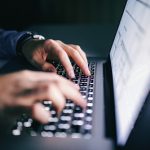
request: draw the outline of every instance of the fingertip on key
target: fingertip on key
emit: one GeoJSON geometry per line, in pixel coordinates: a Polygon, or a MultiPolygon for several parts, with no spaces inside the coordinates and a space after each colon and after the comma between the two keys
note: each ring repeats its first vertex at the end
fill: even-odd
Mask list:
{"type": "Polygon", "coordinates": [[[69,74],[70,79],[71,78],[75,78],[75,76],[74,71],[70,71],[69,74]]]}

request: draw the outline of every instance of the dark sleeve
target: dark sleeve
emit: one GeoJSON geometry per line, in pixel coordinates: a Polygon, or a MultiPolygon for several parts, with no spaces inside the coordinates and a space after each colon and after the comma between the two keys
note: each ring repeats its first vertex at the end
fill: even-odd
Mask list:
{"type": "Polygon", "coordinates": [[[16,56],[16,48],[17,42],[21,36],[23,36],[26,32],[9,31],[7,31],[0,29],[0,59],[9,59],[15,56],[16,56]]]}

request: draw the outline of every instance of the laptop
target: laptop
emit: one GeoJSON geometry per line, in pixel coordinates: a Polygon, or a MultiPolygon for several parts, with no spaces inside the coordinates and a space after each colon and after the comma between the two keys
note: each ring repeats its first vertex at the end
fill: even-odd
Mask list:
{"type": "MultiPolygon", "coordinates": [[[[75,70],[76,78],[72,81],[80,85],[80,92],[87,102],[87,107],[84,111],[69,100],[66,100],[66,105],[60,117],[58,118],[51,102],[46,100],[42,102],[46,110],[51,112],[53,117],[49,123],[45,125],[40,124],[25,114],[20,114],[20,116],[14,123],[9,130],[5,130],[4,122],[12,119],[6,117],[1,121],[0,130],[0,144],[2,149],[28,150],[32,149],[41,150],[84,150],[82,149],[91,150],[103,150],[126,149],[149,149],[150,147],[149,141],[150,135],[149,119],[150,109],[149,111],[150,105],[150,58],[150,32],[149,28],[150,24],[150,0],[128,0],[110,52],[110,53],[106,61],[100,58],[88,58],[89,62],[89,66],[92,75],[88,78],[80,71],[79,67],[73,64],[75,70]]],[[[19,70],[28,69],[35,70],[37,69],[32,66],[23,58],[18,58],[16,57],[5,65],[1,70],[1,74],[12,72],[19,70]]],[[[61,64],[53,62],[56,65],[59,75],[66,76],[66,75],[61,64]]]]}

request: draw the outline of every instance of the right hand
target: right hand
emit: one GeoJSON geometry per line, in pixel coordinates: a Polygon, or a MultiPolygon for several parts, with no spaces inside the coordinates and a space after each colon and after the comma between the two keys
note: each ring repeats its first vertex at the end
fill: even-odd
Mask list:
{"type": "Polygon", "coordinates": [[[66,99],[70,99],[76,103],[78,105],[79,105],[84,108],[86,106],[86,102],[85,101],[82,97],[79,92],[79,87],[70,81],[62,77],[61,77],[54,73],[35,72],[33,71],[20,71],[20,72],[8,74],[6,75],[0,76],[0,106],[3,107],[23,106],[31,109],[33,118],[34,118],[42,123],[47,123],[50,117],[50,112],[45,110],[43,105],[40,102],[44,100],[51,100],[56,109],[59,114],[65,106],[65,101],[66,99]]]}
{"type": "Polygon", "coordinates": [[[87,58],[85,53],[81,48],[80,46],[72,44],[66,44],[62,42],[63,41],[49,39],[45,40],[37,40],[34,39],[27,42],[23,45],[22,51],[27,60],[33,65],[43,70],[44,71],[50,71],[56,72],[56,69],[51,63],[52,60],[57,60],[61,62],[61,63],[64,67],[69,78],[74,78],[75,76],[73,68],[73,67],[70,61],[70,58],[80,67],[82,71],[86,76],[90,76],[90,71],[88,67],[88,63],[87,58]]]}

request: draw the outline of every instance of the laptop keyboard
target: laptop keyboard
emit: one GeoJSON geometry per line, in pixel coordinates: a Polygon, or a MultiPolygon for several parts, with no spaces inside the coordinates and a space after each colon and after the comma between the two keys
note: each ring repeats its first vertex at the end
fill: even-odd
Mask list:
{"type": "MultiPolygon", "coordinates": [[[[91,72],[91,76],[89,77],[84,75],[76,64],[72,63],[74,70],[75,74],[75,78],[71,80],[80,86],[80,92],[83,97],[87,102],[87,106],[84,110],[79,106],[75,104],[70,100],[66,100],[66,104],[60,116],[58,117],[57,113],[54,108],[51,101],[45,100],[42,102],[45,107],[46,110],[51,112],[51,117],[48,124],[43,125],[33,119],[25,114],[22,114],[20,118],[18,119],[17,120],[12,130],[12,134],[15,136],[18,136],[26,132],[30,134],[32,136],[40,135],[43,137],[68,137],[77,138],[82,137],[89,138],[91,137],[92,129],[92,117],[93,111],[94,91],[94,83],[96,64],[95,62],[89,62],[89,68],[91,72]]],[[[54,65],[57,69],[57,73],[62,76],[68,78],[63,66],[59,63],[53,62],[54,65]]]]}

